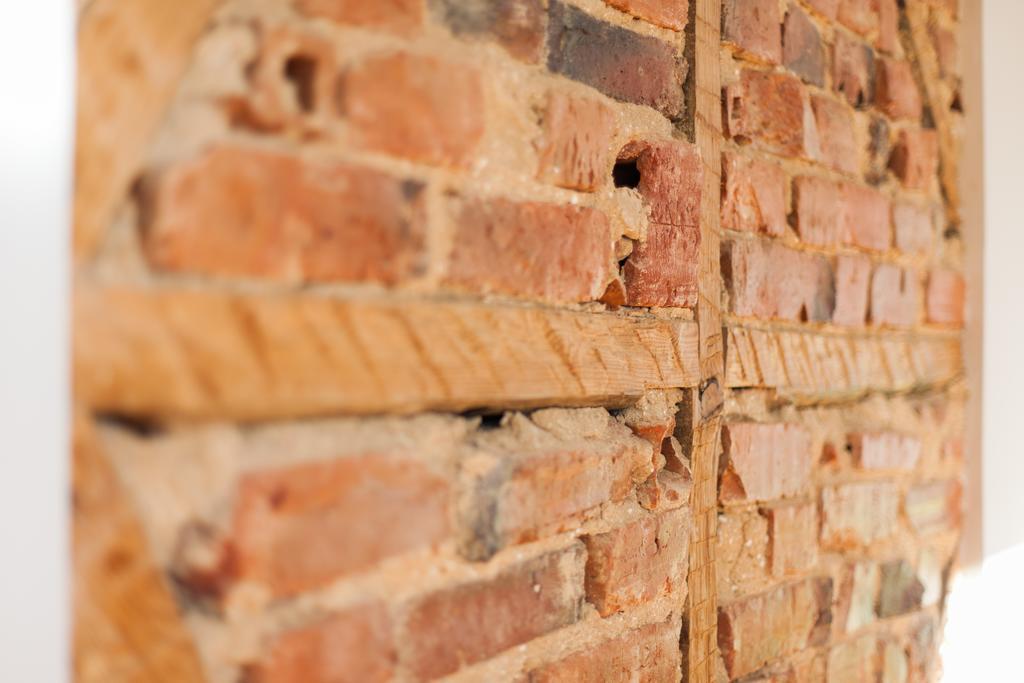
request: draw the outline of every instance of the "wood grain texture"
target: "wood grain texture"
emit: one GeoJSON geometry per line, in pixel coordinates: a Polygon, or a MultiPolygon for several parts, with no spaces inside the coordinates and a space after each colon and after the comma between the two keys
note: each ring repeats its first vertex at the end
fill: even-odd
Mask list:
{"type": "Polygon", "coordinates": [[[693,683],[709,683],[714,680],[717,657],[717,603],[714,553],[717,521],[717,477],[722,396],[720,387],[724,364],[721,313],[720,239],[721,147],[721,95],[720,52],[721,0],[696,0],[695,23],[695,138],[704,164],[704,186],[702,208],[697,317],[699,329],[701,382],[699,421],[693,432],[692,468],[693,480],[691,503],[694,524],[691,535],[689,577],[688,680],[693,683]]]}
{"type": "Polygon", "coordinates": [[[119,202],[123,199],[143,156],[191,58],[193,45],[220,0],[183,0],[171,3],[160,0],[91,0],[81,5],[78,33],[77,109],[73,217],[73,242],[76,261],[85,260],[94,252],[119,202]]]}
{"type": "Polygon", "coordinates": [[[778,389],[780,394],[796,399],[813,399],[854,395],[872,391],[886,392],[903,391],[946,383],[959,377],[963,371],[959,337],[952,335],[921,335],[888,333],[860,336],[791,330],[771,330],[729,326],[728,331],[728,359],[725,376],[727,387],[769,387],[778,389]]]}
{"type": "Polygon", "coordinates": [[[182,622],[170,590],[150,556],[141,525],[110,464],[100,450],[89,418],[80,414],[75,417],[73,456],[73,550],[74,678],[79,683],[201,683],[205,679],[189,633],[182,622]]]}
{"type": "Polygon", "coordinates": [[[341,300],[312,295],[237,295],[196,290],[82,289],[76,294],[74,356],[75,394],[92,409],[122,414],[186,418],[266,419],[336,413],[359,414],[545,406],[624,405],[639,398],[646,389],[697,385],[697,326],[691,321],[543,309],[513,305],[385,299],[341,300]]]}

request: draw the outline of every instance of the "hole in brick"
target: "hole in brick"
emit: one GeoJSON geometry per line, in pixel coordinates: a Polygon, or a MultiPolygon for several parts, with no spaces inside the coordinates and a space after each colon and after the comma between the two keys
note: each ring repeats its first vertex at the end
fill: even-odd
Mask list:
{"type": "Polygon", "coordinates": [[[105,423],[123,429],[140,438],[154,438],[159,436],[164,433],[164,428],[158,423],[150,419],[132,416],[116,415],[103,415],[98,418],[105,423]]]}
{"type": "Polygon", "coordinates": [[[641,175],[637,165],[637,158],[625,160],[620,160],[615,163],[612,171],[612,175],[615,187],[624,187],[634,189],[638,188],[641,180],[641,175]]]}
{"type": "Polygon", "coordinates": [[[285,62],[284,69],[284,76],[292,85],[298,105],[304,113],[311,113],[315,107],[315,81],[317,66],[315,60],[307,56],[301,55],[294,55],[285,62]]]}
{"type": "Polygon", "coordinates": [[[961,94],[958,89],[954,94],[952,101],[950,105],[950,110],[956,112],[963,113],[963,108],[962,103],[961,94]]]}

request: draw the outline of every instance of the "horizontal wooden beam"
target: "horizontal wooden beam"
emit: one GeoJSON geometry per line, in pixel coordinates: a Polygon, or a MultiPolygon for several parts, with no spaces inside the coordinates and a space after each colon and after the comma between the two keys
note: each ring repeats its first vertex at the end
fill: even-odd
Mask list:
{"type": "Polygon", "coordinates": [[[346,300],[310,294],[251,295],[180,290],[82,287],[75,295],[74,376],[76,395],[95,411],[168,418],[253,420],[332,414],[407,413],[419,411],[548,406],[627,405],[648,389],[693,386],[699,381],[695,322],[614,313],[563,311],[508,304],[418,300],[374,299],[346,300]]]}

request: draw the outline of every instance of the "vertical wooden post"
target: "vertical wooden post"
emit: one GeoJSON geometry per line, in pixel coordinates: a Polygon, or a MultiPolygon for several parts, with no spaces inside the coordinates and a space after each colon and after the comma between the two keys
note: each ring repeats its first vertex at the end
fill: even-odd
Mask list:
{"type": "Polygon", "coordinates": [[[717,603],[714,554],[717,518],[717,471],[722,398],[723,348],[721,314],[720,241],[721,106],[720,59],[721,0],[696,0],[695,27],[695,137],[704,163],[704,181],[701,217],[701,236],[697,318],[699,325],[699,356],[702,380],[699,397],[699,420],[693,432],[692,462],[694,482],[692,501],[694,526],[691,537],[689,585],[689,629],[688,680],[692,683],[710,683],[714,678],[717,643],[717,603]]]}

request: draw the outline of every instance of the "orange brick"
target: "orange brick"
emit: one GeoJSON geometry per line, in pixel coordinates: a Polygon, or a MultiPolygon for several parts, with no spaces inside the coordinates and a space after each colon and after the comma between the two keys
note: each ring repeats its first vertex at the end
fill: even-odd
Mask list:
{"type": "Polygon", "coordinates": [[[876,0],[839,0],[837,17],[840,22],[852,30],[863,35],[869,35],[878,26],[878,16],[876,6],[876,0]]]}
{"type": "Polygon", "coordinates": [[[730,295],[730,310],[737,315],[769,319],[774,318],[797,321],[813,321],[822,322],[830,320],[834,306],[835,296],[832,268],[827,258],[821,255],[791,249],[777,243],[758,240],[726,243],[723,249],[723,278],[730,295]]]}
{"type": "Polygon", "coordinates": [[[890,482],[862,482],[826,487],[822,490],[822,517],[821,544],[834,548],[843,548],[861,546],[891,537],[897,531],[899,507],[899,492],[895,484],[890,482]]]}
{"type": "Polygon", "coordinates": [[[724,501],[747,500],[770,500],[797,495],[805,490],[809,484],[814,459],[809,434],[801,426],[790,424],[731,423],[722,427],[723,454],[725,470],[722,478],[720,498],[724,501]]]}
{"type": "Polygon", "coordinates": [[[613,242],[608,221],[604,214],[592,208],[536,202],[520,202],[499,198],[470,198],[455,201],[455,235],[446,282],[455,287],[481,293],[495,293],[560,302],[590,301],[599,298],[611,276],[613,242]]]}
{"type": "Polygon", "coordinates": [[[837,257],[835,266],[836,300],[832,321],[837,325],[860,326],[865,324],[868,308],[868,298],[871,275],[871,262],[868,257],[860,255],[842,255],[837,257]]]}
{"type": "Polygon", "coordinates": [[[926,310],[928,322],[959,327],[964,324],[965,281],[962,275],[955,271],[944,269],[936,269],[929,272],[926,300],[926,310]]]}
{"type": "Polygon", "coordinates": [[[726,121],[729,135],[735,139],[748,140],[764,150],[785,156],[815,159],[819,154],[817,133],[813,126],[813,117],[807,115],[809,103],[804,87],[796,77],[783,74],[746,69],[741,72],[739,81],[726,87],[726,121]]]}
{"type": "Polygon", "coordinates": [[[425,270],[423,186],[420,182],[403,180],[381,172],[347,164],[304,160],[296,156],[234,146],[218,146],[196,159],[173,167],[145,183],[143,216],[145,252],[151,264],[162,270],[290,281],[369,281],[392,284],[414,277],[425,270]]]}
{"type": "Polygon", "coordinates": [[[779,3],[774,0],[724,0],[722,7],[723,28],[722,33],[723,40],[734,44],[746,54],[768,63],[777,64],[782,61],[781,17],[779,11],[779,3]]]}
{"type": "Polygon", "coordinates": [[[891,53],[896,53],[900,50],[899,27],[899,9],[896,0],[875,0],[879,14],[878,25],[878,34],[875,43],[878,49],[891,53]]]}
{"type": "Polygon", "coordinates": [[[898,249],[908,253],[926,255],[930,253],[936,232],[934,214],[931,209],[907,202],[903,202],[893,205],[893,220],[895,228],[895,242],[898,249]]]}
{"type": "Polygon", "coordinates": [[[876,432],[872,433],[854,433],[848,435],[854,461],[860,468],[872,470],[882,469],[910,471],[914,469],[921,457],[921,442],[917,437],[890,432],[876,432]]]}
{"type": "Polygon", "coordinates": [[[309,16],[323,17],[334,21],[377,30],[382,30],[403,35],[410,35],[421,26],[423,19],[423,0],[376,0],[372,3],[361,0],[298,0],[298,9],[309,16]]]}
{"type": "Polygon", "coordinates": [[[424,163],[463,168],[468,165],[484,132],[484,98],[481,77],[476,68],[428,56],[399,53],[390,55],[370,57],[345,73],[341,87],[340,107],[351,128],[354,143],[359,147],[424,163]]]}
{"type": "Polygon", "coordinates": [[[862,107],[869,105],[873,100],[872,72],[873,68],[873,53],[868,46],[840,31],[836,31],[832,57],[833,65],[832,81],[834,89],[837,93],[842,94],[851,106],[862,107]]]}
{"type": "Polygon", "coordinates": [[[782,507],[777,507],[766,510],[770,540],[770,560],[771,570],[774,576],[780,577],[803,573],[813,568],[817,561],[818,516],[816,506],[812,504],[798,504],[782,507]]]}
{"type": "Polygon", "coordinates": [[[852,174],[858,173],[860,166],[860,153],[855,140],[852,115],[846,106],[828,97],[814,96],[811,101],[821,145],[821,161],[836,170],[852,174]]]}
{"type": "Polygon", "coordinates": [[[922,112],[922,102],[910,63],[906,61],[882,58],[876,62],[876,99],[878,107],[893,119],[919,120],[922,112]]]}
{"type": "Polygon", "coordinates": [[[921,303],[921,285],[915,272],[892,264],[881,264],[876,267],[872,277],[871,291],[870,317],[873,324],[880,326],[907,327],[917,324],[921,303]]]}
{"type": "Polygon", "coordinates": [[[780,166],[770,162],[745,157],[728,151],[722,158],[723,186],[721,213],[722,228],[776,235],[783,235],[787,224],[786,189],[786,175],[780,166]]]}
{"type": "Polygon", "coordinates": [[[683,30],[688,23],[689,0],[604,0],[608,5],[659,26],[679,31],[683,30]]]}
{"type": "Polygon", "coordinates": [[[938,171],[938,138],[936,130],[906,129],[900,131],[899,137],[890,159],[890,167],[907,189],[927,190],[931,186],[938,171]]]}
{"type": "Polygon", "coordinates": [[[607,183],[611,175],[611,146],[615,133],[615,118],[610,108],[599,100],[572,95],[553,90],[548,96],[544,119],[544,135],[539,147],[539,176],[542,180],[563,187],[585,191],[592,191],[607,183]]]}
{"type": "Polygon", "coordinates": [[[687,566],[691,518],[688,508],[681,508],[656,515],[645,515],[636,521],[608,532],[584,537],[588,554],[586,573],[586,596],[602,616],[607,616],[676,591],[681,593],[680,600],[685,599],[687,566]]]}

